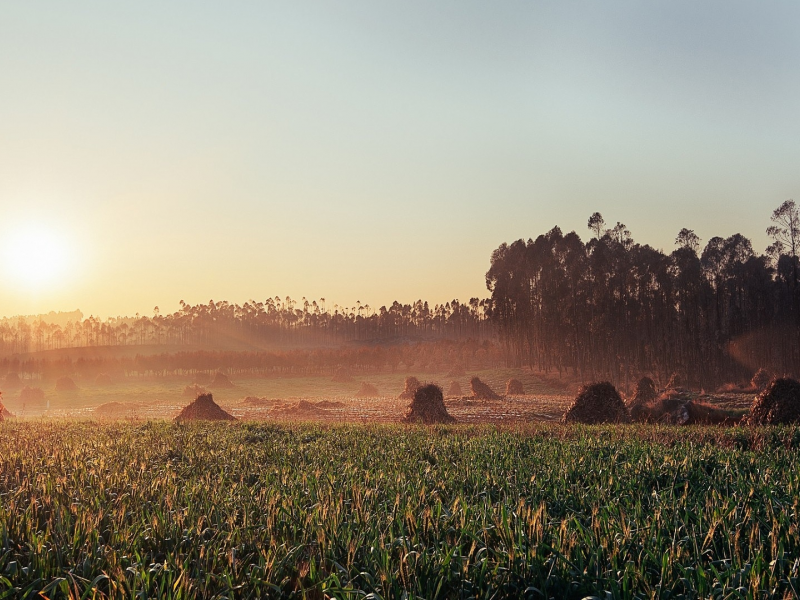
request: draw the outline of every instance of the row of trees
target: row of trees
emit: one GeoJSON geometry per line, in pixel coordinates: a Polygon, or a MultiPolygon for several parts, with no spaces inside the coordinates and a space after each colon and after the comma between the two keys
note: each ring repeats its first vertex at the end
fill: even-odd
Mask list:
{"type": "Polygon", "coordinates": [[[646,373],[666,380],[673,372],[682,375],[690,385],[708,388],[749,377],[756,368],[764,366],[778,373],[797,373],[800,362],[800,287],[798,283],[798,252],[800,248],[800,211],[791,199],[774,211],[767,233],[774,239],[764,255],[755,254],[751,242],[741,234],[710,239],[701,252],[699,238],[692,230],[682,229],[675,240],[676,249],[669,254],[635,242],[623,223],[606,229],[602,215],[594,213],[587,223],[594,236],[585,244],[575,232],[565,234],[557,227],[533,240],[503,244],[493,252],[486,282],[491,294],[492,318],[511,362],[544,370],[571,371],[585,380],[607,378],[620,384],[646,373]]]}
{"type": "Polygon", "coordinates": [[[489,307],[486,300],[472,299],[466,304],[456,300],[430,308],[428,303],[420,300],[410,304],[394,303],[376,310],[360,303],[349,308],[336,305],[326,309],[325,300],[296,302],[290,298],[282,299],[275,297],[262,302],[251,301],[241,305],[225,302],[191,305],[181,301],[180,310],[163,316],[157,306],[152,317],[114,318],[103,320],[91,317],[62,324],[42,319],[31,322],[23,318],[0,320],[0,356],[74,347],[143,345],[188,346],[235,350],[332,345],[354,341],[425,340],[446,339],[492,339],[494,330],[488,319],[489,307]]]}

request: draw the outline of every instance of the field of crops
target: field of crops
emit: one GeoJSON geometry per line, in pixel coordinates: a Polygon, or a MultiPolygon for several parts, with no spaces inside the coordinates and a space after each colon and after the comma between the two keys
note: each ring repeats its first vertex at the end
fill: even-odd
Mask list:
{"type": "Polygon", "coordinates": [[[163,422],[101,424],[52,420],[2,423],[0,433],[0,597],[185,597],[564,598],[794,597],[800,587],[800,476],[798,428],[753,430],[638,427],[568,427],[544,424],[513,429],[482,427],[323,426],[257,423],[175,425],[163,422]]]}

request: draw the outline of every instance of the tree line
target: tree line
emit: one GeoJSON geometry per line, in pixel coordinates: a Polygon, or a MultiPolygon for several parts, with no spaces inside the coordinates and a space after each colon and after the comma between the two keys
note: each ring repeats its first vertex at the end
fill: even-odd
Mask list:
{"type": "Polygon", "coordinates": [[[282,299],[278,296],[261,301],[250,301],[241,305],[224,301],[193,305],[181,301],[179,310],[171,314],[162,314],[156,306],[152,316],[121,317],[100,319],[93,316],[64,323],[53,322],[43,318],[32,321],[23,317],[0,319],[0,356],[77,347],[159,345],[209,348],[216,350],[252,350],[282,347],[299,347],[337,345],[346,342],[457,339],[494,339],[494,329],[488,318],[488,301],[474,298],[465,304],[457,300],[432,306],[421,300],[408,304],[395,303],[375,310],[358,302],[354,307],[326,306],[325,299],[309,301],[305,298],[298,302],[288,297],[282,299]]]}
{"type": "Polygon", "coordinates": [[[711,238],[701,250],[701,239],[690,229],[681,229],[675,241],[675,248],[670,254],[636,242],[622,222],[607,228],[601,213],[594,213],[587,222],[592,237],[585,243],[574,231],[564,235],[558,226],[534,239],[503,244],[492,253],[486,283],[491,295],[491,315],[510,363],[547,371],[569,372],[585,380],[609,379],[620,385],[646,373],[664,381],[675,373],[688,385],[710,389],[723,383],[748,379],[759,366],[777,373],[797,375],[800,358],[800,296],[798,258],[800,247],[800,212],[794,200],[787,200],[773,212],[767,233],[773,241],[763,254],[756,254],[749,239],[740,234],[711,238]]]}

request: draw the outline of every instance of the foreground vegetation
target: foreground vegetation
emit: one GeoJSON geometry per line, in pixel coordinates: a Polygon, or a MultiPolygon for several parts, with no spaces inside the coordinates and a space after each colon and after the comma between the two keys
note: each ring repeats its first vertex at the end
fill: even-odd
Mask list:
{"type": "Polygon", "coordinates": [[[175,425],[162,422],[105,424],[44,421],[4,423],[0,426],[0,596],[7,597],[167,597],[365,597],[555,597],[791,597],[800,589],[798,428],[750,430],[537,426],[522,429],[285,426],[267,424],[175,425]]]}

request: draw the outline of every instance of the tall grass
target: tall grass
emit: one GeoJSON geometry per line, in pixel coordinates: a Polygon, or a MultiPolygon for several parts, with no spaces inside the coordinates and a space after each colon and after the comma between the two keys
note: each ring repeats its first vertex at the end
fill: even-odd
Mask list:
{"type": "Polygon", "coordinates": [[[283,426],[264,424],[210,425],[56,423],[3,423],[0,427],[0,593],[8,597],[172,597],[305,597],[398,598],[503,597],[722,598],[791,597],[800,590],[800,475],[798,471],[799,430],[788,428],[758,431],[695,429],[688,432],[663,428],[538,426],[526,429],[283,426]]]}

